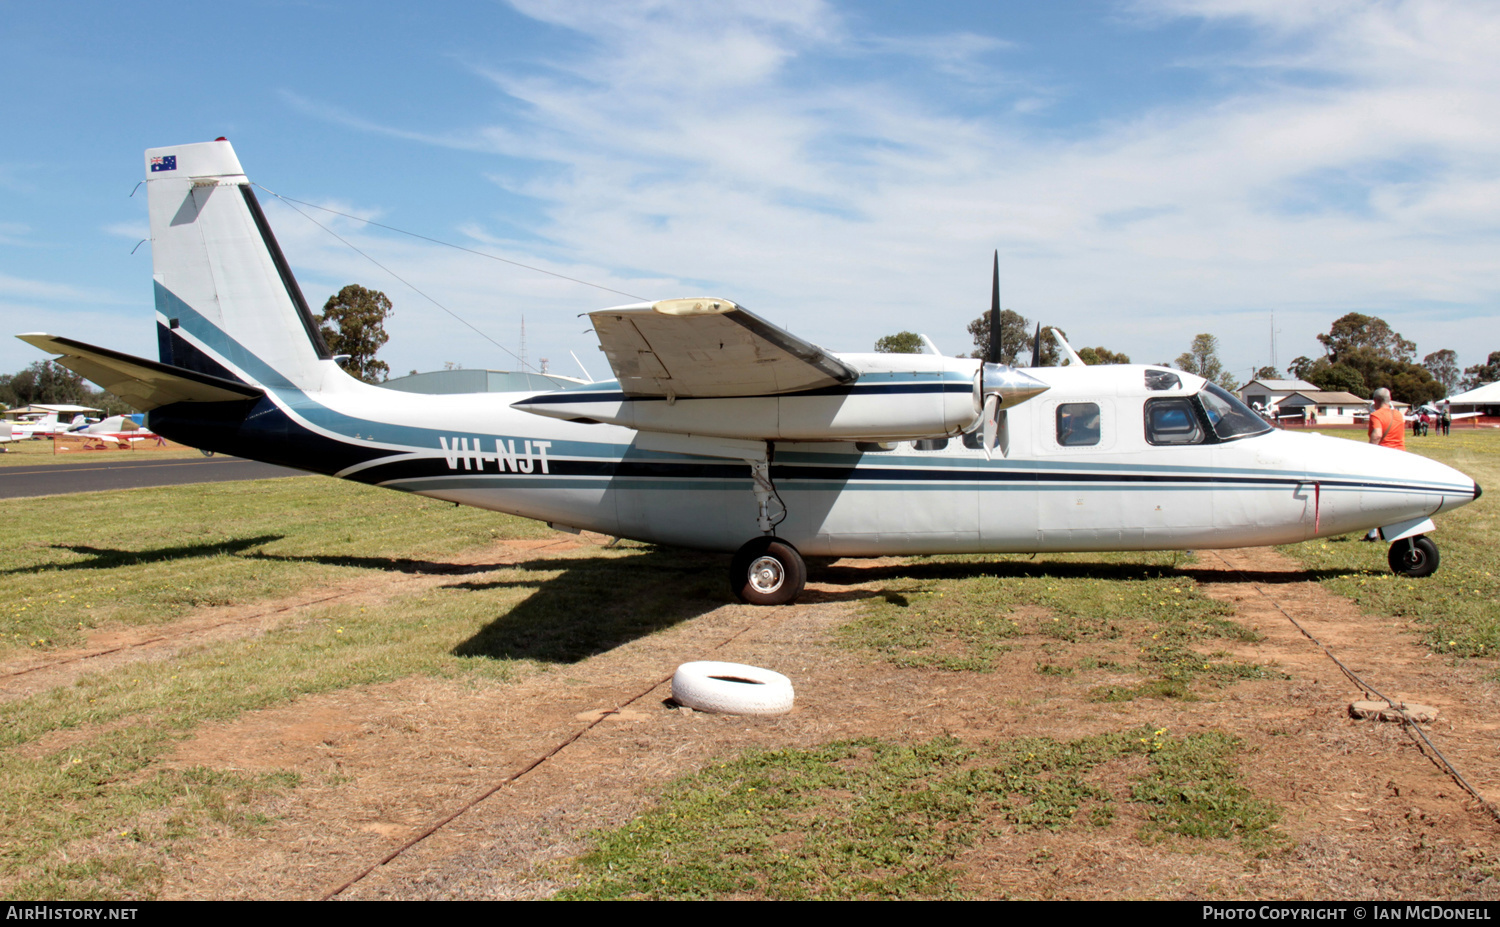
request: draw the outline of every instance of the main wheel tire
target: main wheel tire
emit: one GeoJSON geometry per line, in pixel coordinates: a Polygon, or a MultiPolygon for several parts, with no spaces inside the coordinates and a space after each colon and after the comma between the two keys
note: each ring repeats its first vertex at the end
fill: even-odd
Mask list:
{"type": "Polygon", "coordinates": [[[732,590],[740,600],[749,604],[774,606],[789,603],[803,590],[806,580],[806,566],[801,556],[792,545],[772,537],[755,538],[742,546],[732,559],[730,578],[732,590]]]}
{"type": "Polygon", "coordinates": [[[1413,538],[1396,541],[1391,545],[1388,555],[1388,561],[1392,570],[1398,574],[1416,578],[1429,576],[1438,569],[1440,559],[1437,545],[1425,536],[1418,536],[1413,538]]]}
{"type": "Polygon", "coordinates": [[[702,661],[681,664],[672,679],[672,699],[679,704],[699,711],[751,715],[780,715],[791,710],[794,700],[794,691],[790,680],[785,676],[770,670],[747,665],[712,661],[702,661]]]}

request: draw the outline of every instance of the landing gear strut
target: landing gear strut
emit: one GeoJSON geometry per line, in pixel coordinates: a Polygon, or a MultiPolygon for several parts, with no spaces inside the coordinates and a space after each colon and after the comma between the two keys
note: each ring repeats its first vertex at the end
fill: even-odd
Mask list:
{"type": "Polygon", "coordinates": [[[1439,565],[1439,552],[1436,544],[1423,534],[1393,542],[1389,550],[1388,561],[1391,569],[1398,574],[1415,578],[1426,577],[1436,571],[1439,565]]]}
{"type": "Polygon", "coordinates": [[[731,561],[730,578],[732,590],[741,601],[756,605],[780,605],[792,602],[805,586],[807,572],[805,563],[799,552],[789,543],[774,537],[759,537],[748,542],[740,548],[731,561]]]}

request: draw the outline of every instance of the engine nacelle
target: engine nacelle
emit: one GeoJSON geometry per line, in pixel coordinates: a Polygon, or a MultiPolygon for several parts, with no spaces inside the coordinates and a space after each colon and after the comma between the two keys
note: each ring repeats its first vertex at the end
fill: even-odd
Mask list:
{"type": "MultiPolygon", "coordinates": [[[[626,395],[616,382],[584,384],[527,398],[513,405],[517,409],[566,420],[608,423],[645,431],[760,440],[813,441],[842,440],[906,440],[957,435],[975,426],[983,407],[977,386],[978,361],[929,355],[870,354],[838,356],[861,372],[854,383],[771,396],[695,398],[626,395]]],[[[1007,407],[1045,390],[1047,386],[1017,371],[1004,368],[1007,372],[1007,407]]],[[[998,377],[998,371],[986,371],[986,393],[998,377]]]]}

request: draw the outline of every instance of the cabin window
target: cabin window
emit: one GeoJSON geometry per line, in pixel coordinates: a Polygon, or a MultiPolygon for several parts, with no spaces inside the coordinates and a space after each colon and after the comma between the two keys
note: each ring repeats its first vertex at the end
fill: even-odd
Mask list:
{"type": "MultiPolygon", "coordinates": [[[[1265,421],[1231,394],[1214,384],[1208,383],[1197,396],[1219,440],[1229,440],[1268,432],[1272,429],[1265,421]]],[[[1319,414],[1326,414],[1326,407],[1319,407],[1319,414]]]]}
{"type": "Polygon", "coordinates": [[[1095,403],[1063,403],[1056,408],[1056,432],[1058,445],[1068,447],[1097,446],[1100,442],[1100,406],[1095,403]]]}
{"type": "Polygon", "coordinates": [[[923,439],[913,442],[913,448],[917,451],[940,451],[946,448],[949,442],[947,437],[932,439],[923,439]]]}
{"type": "Polygon", "coordinates": [[[1181,387],[1181,381],[1177,374],[1167,370],[1153,369],[1147,369],[1144,374],[1146,389],[1153,391],[1160,391],[1177,389],[1181,387]]]}
{"type": "Polygon", "coordinates": [[[978,428],[964,433],[962,437],[962,443],[963,447],[973,450],[980,450],[984,448],[983,439],[982,428],[978,428]]]}
{"type": "Polygon", "coordinates": [[[1145,408],[1145,425],[1147,442],[1153,445],[1190,445],[1203,443],[1204,435],[1193,403],[1188,398],[1148,399],[1145,408]]]}

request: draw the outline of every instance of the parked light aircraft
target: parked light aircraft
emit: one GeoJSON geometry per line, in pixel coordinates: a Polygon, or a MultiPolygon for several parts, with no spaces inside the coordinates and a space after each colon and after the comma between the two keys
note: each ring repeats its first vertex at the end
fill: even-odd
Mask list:
{"type": "Polygon", "coordinates": [[[76,414],[70,422],[62,422],[56,412],[51,412],[41,415],[37,415],[15,422],[0,423],[0,442],[10,442],[34,439],[65,433],[74,428],[85,428],[90,422],[83,414],[76,414]]]}
{"type": "Polygon", "coordinates": [[[84,425],[77,425],[70,428],[65,436],[100,442],[94,449],[112,444],[120,448],[128,448],[134,443],[147,440],[160,442],[160,437],[154,432],[135,421],[138,416],[117,415],[84,425]]]}
{"type": "MultiPolygon", "coordinates": [[[[50,335],[20,336],[149,414],[154,431],[196,446],[606,534],[730,553],[733,590],[746,601],[771,605],[794,599],[805,581],[804,556],[1218,548],[1286,543],[1379,527],[1391,545],[1392,567],[1419,576],[1438,566],[1431,516],[1479,498],[1479,485],[1458,471],[1421,457],[1343,440],[1275,431],[1234,397],[1191,373],[1138,365],[1017,370],[999,363],[1000,345],[992,341],[985,362],[926,354],[838,354],[804,341],[723,298],[670,299],[595,311],[590,318],[616,379],[527,394],[424,395],[381,389],[347,376],[330,355],[230,143],[222,140],[146,152],[160,361],[152,361],[50,335]]],[[[991,306],[993,335],[1000,333],[997,273],[991,306]]]]}

